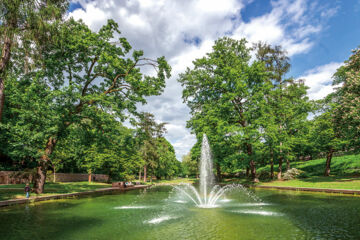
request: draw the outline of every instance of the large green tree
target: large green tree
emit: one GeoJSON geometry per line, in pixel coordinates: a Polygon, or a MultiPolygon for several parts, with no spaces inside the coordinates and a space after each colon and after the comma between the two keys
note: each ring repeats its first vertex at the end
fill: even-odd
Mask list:
{"type": "Polygon", "coordinates": [[[50,158],[58,141],[67,136],[69,126],[79,124],[85,119],[91,119],[99,124],[110,114],[114,118],[122,120],[127,116],[126,112],[136,114],[136,103],[146,103],[145,96],[160,94],[165,86],[165,79],[170,76],[170,68],[163,57],[154,60],[143,57],[143,51],[131,51],[131,45],[123,38],[118,38],[119,31],[116,23],[111,20],[97,32],[93,32],[83,23],[71,19],[59,26],[58,40],[45,45],[42,54],[42,63],[40,67],[35,68],[24,76],[16,76],[30,81],[35,78],[43,88],[43,91],[34,89],[35,96],[29,96],[37,99],[37,105],[33,106],[31,102],[24,106],[16,104],[9,106],[9,122],[13,113],[17,115],[18,119],[29,119],[32,109],[37,108],[33,115],[40,118],[31,118],[27,124],[30,130],[37,126],[41,122],[46,122],[49,126],[43,129],[39,129],[38,138],[42,146],[38,148],[37,169],[37,176],[34,188],[39,193],[43,192],[47,168],[50,163],[50,158]],[[153,66],[156,72],[155,76],[144,76],[141,72],[141,66],[153,66]]]}
{"type": "Polygon", "coordinates": [[[237,143],[238,151],[246,153],[246,160],[250,167],[252,179],[256,179],[255,155],[254,157],[253,145],[260,140],[261,135],[260,128],[260,123],[262,119],[262,110],[266,102],[264,97],[271,87],[271,83],[267,80],[269,76],[262,62],[258,61],[250,62],[250,49],[246,45],[246,39],[236,40],[225,37],[216,41],[212,51],[202,58],[193,61],[194,67],[193,69],[188,68],[185,73],[180,74],[179,80],[184,88],[183,94],[183,98],[187,103],[191,110],[192,117],[202,113],[205,109],[221,113],[220,119],[227,125],[228,133],[237,143]]]}
{"type": "Polygon", "coordinates": [[[272,46],[266,43],[258,42],[254,47],[256,58],[265,65],[266,70],[269,74],[269,81],[271,81],[273,87],[267,94],[265,98],[267,103],[264,109],[266,117],[262,126],[264,133],[264,137],[266,149],[270,157],[271,173],[271,179],[274,175],[274,158],[278,158],[279,167],[278,170],[278,179],[282,178],[282,165],[285,157],[288,171],[290,167],[290,159],[294,158],[292,151],[293,146],[299,141],[299,130],[306,121],[307,116],[311,106],[306,95],[307,88],[303,81],[285,77],[289,71],[291,66],[286,51],[279,46],[272,46]]]}

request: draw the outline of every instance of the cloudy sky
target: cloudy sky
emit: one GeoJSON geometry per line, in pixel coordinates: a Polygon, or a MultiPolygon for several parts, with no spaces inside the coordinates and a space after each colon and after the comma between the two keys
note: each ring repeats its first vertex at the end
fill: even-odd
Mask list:
{"type": "Polygon", "coordinates": [[[147,57],[165,56],[172,67],[172,76],[167,82],[167,86],[162,96],[148,97],[148,105],[140,106],[141,110],[153,113],[158,121],[167,122],[167,138],[175,148],[178,159],[183,155],[187,154],[195,142],[195,138],[186,127],[186,122],[190,117],[188,108],[182,101],[182,87],[177,81],[178,74],[192,66],[192,61],[210,51],[215,40],[223,36],[228,36],[236,39],[247,38],[249,42],[265,41],[270,44],[280,44],[285,48],[291,58],[292,68],[289,76],[306,79],[306,83],[310,88],[308,94],[311,99],[318,99],[322,98],[332,91],[331,76],[342,63],[349,57],[351,50],[360,45],[360,0],[275,0],[271,1],[265,0],[72,0],[69,9],[69,17],[83,20],[92,30],[97,31],[110,18],[115,20],[119,25],[123,36],[127,38],[134,49],[142,49],[147,57]]]}

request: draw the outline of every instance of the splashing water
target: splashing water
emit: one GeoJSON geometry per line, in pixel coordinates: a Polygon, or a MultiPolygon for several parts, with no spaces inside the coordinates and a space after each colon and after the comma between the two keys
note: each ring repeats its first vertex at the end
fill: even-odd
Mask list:
{"type": "Polygon", "coordinates": [[[185,196],[193,202],[197,207],[206,208],[212,208],[217,207],[216,202],[222,197],[224,193],[232,189],[236,188],[240,188],[250,197],[257,202],[260,201],[257,197],[249,192],[240,184],[235,184],[229,185],[222,187],[215,185],[215,177],[213,171],[213,165],[210,146],[206,135],[204,134],[203,136],[201,152],[200,167],[200,194],[195,187],[190,184],[184,184],[180,186],[174,187],[181,192],[185,196]]]}

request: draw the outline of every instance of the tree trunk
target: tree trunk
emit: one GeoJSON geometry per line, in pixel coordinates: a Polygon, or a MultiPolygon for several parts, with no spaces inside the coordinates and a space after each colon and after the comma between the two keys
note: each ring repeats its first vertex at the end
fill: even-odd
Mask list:
{"type": "Polygon", "coordinates": [[[4,105],[5,99],[5,95],[4,90],[5,86],[4,79],[0,77],[0,121],[1,123],[2,116],[4,105]]]}
{"type": "Polygon", "coordinates": [[[324,176],[329,176],[330,174],[330,170],[331,162],[334,150],[331,148],[327,154],[326,164],[324,176]]]}
{"type": "Polygon", "coordinates": [[[147,180],[147,165],[145,165],[144,168],[144,181],[146,184],[147,180]]]}
{"type": "Polygon", "coordinates": [[[4,36],[4,40],[1,54],[0,65],[0,122],[1,122],[4,104],[5,98],[4,90],[5,88],[5,78],[6,76],[5,71],[10,59],[11,52],[11,48],[12,42],[11,40],[12,36],[8,36],[8,34],[5,30],[4,36]]]}
{"type": "Polygon", "coordinates": [[[222,181],[221,170],[219,163],[216,163],[216,167],[217,177],[217,181],[220,182],[222,181]]]}
{"type": "Polygon", "coordinates": [[[251,177],[254,182],[258,182],[258,179],[256,177],[256,168],[255,163],[252,159],[250,162],[250,165],[251,177]]]}
{"type": "Polygon", "coordinates": [[[90,169],[90,172],[88,174],[88,183],[91,183],[92,181],[92,173],[90,169]]]}
{"type": "Polygon", "coordinates": [[[54,174],[54,179],[53,181],[55,184],[56,180],[56,169],[57,168],[53,167],[54,171],[53,176],[54,174]]]}
{"type": "Polygon", "coordinates": [[[39,194],[43,193],[44,189],[44,187],[46,179],[46,172],[47,168],[46,166],[46,162],[42,161],[37,167],[37,171],[36,178],[34,184],[34,192],[38,194],[39,194]]]}
{"type": "Polygon", "coordinates": [[[274,177],[274,160],[273,151],[271,151],[270,166],[271,167],[270,172],[270,179],[272,180],[274,177]]]}
{"type": "Polygon", "coordinates": [[[53,151],[55,147],[56,143],[56,139],[51,137],[50,137],[46,145],[46,147],[44,153],[40,158],[38,164],[37,170],[37,174],[36,178],[34,182],[34,191],[38,194],[44,193],[43,192],[46,179],[46,173],[49,161],[49,157],[53,151]]]}
{"type": "Polygon", "coordinates": [[[282,179],[282,164],[283,160],[282,156],[280,156],[279,161],[279,166],[278,170],[277,179],[280,180],[282,179]]]}
{"type": "Polygon", "coordinates": [[[140,182],[141,180],[142,174],[141,167],[139,170],[139,178],[138,176],[140,182]]]}
{"type": "MultiPolygon", "coordinates": [[[[279,163],[279,167],[278,172],[277,179],[280,180],[282,179],[282,165],[283,161],[282,150],[282,142],[280,142],[280,148],[279,153],[280,151],[279,163]]],[[[280,129],[281,131],[282,127],[280,124],[280,129]]]]}
{"type": "MultiPolygon", "coordinates": [[[[258,179],[256,177],[256,168],[255,163],[253,159],[251,159],[249,163],[250,167],[250,171],[252,180],[256,182],[258,182],[258,179]]],[[[246,144],[247,148],[247,153],[250,158],[252,158],[252,145],[250,144],[246,144]]]]}
{"type": "Polygon", "coordinates": [[[246,176],[248,179],[249,175],[250,169],[247,165],[246,170],[246,176]]]}
{"type": "Polygon", "coordinates": [[[286,159],[287,167],[287,171],[290,170],[290,162],[288,158],[286,159]]]}

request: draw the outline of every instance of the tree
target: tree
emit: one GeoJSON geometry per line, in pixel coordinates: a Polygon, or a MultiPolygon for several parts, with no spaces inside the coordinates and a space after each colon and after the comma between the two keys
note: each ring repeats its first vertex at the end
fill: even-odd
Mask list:
{"type": "Polygon", "coordinates": [[[157,178],[157,179],[166,178],[171,178],[174,176],[179,174],[181,170],[180,163],[176,158],[175,151],[173,147],[164,137],[159,137],[156,142],[157,150],[157,166],[154,173],[157,178]]]}
{"type": "Polygon", "coordinates": [[[150,113],[142,112],[144,113],[139,114],[140,121],[136,124],[138,128],[137,136],[139,140],[139,146],[141,155],[144,162],[144,167],[143,165],[144,173],[144,182],[148,181],[147,180],[148,168],[150,167],[153,173],[155,172],[155,168],[158,167],[158,163],[159,153],[157,147],[157,143],[158,139],[162,137],[162,135],[166,132],[165,125],[167,123],[156,123],[154,116],[150,113]]]}
{"type": "Polygon", "coordinates": [[[133,180],[138,167],[139,156],[136,147],[136,140],[134,134],[134,130],[126,128],[117,120],[108,113],[108,117],[101,120],[95,121],[91,119],[85,119],[79,124],[73,125],[68,128],[69,132],[64,139],[59,140],[57,146],[50,158],[51,163],[60,162],[63,170],[70,172],[84,172],[84,169],[89,175],[89,179],[91,182],[91,173],[99,173],[108,174],[112,179],[121,180],[133,180]]]}
{"type": "Polygon", "coordinates": [[[290,159],[293,158],[291,149],[297,140],[297,133],[302,124],[306,123],[307,114],[310,109],[310,105],[307,98],[306,93],[307,88],[301,80],[296,81],[291,78],[284,78],[291,66],[286,52],[279,46],[271,46],[265,43],[259,42],[254,47],[258,61],[263,62],[269,75],[269,80],[273,85],[272,90],[268,92],[266,98],[267,104],[264,110],[267,116],[262,127],[264,131],[267,147],[270,153],[271,179],[274,174],[273,167],[274,161],[274,157],[278,156],[279,163],[278,174],[278,179],[282,179],[282,162],[286,157],[287,169],[290,170],[290,159]]]}
{"type": "Polygon", "coordinates": [[[354,50],[353,49],[351,57],[345,62],[344,66],[340,67],[334,75],[333,78],[333,85],[340,85],[334,94],[335,101],[334,113],[333,115],[336,129],[340,129],[344,137],[349,140],[352,148],[358,151],[360,148],[360,88],[360,48],[358,48],[354,50]]]}
{"type": "MultiPolygon", "coordinates": [[[[43,63],[41,68],[32,69],[24,78],[29,79],[38,79],[47,91],[37,93],[44,96],[38,98],[43,121],[47,121],[46,116],[52,120],[47,122],[52,126],[41,132],[41,150],[37,159],[37,176],[34,188],[38,193],[43,192],[47,168],[50,162],[50,158],[58,141],[67,136],[69,126],[79,124],[85,119],[91,119],[97,123],[101,123],[101,119],[105,118],[110,115],[114,118],[122,119],[126,118],[125,111],[136,115],[136,103],[146,103],[145,96],[160,94],[165,85],[165,79],[170,76],[170,68],[163,57],[153,60],[143,57],[143,51],[133,51],[131,56],[131,47],[125,38],[119,38],[118,42],[113,43],[114,34],[119,34],[118,26],[112,19],[96,33],[91,31],[85,24],[70,19],[59,27],[59,41],[45,45],[42,54],[43,63]],[[158,73],[154,76],[143,76],[140,68],[143,66],[152,66],[158,73]],[[45,103],[44,98],[47,98],[45,103]]],[[[18,105],[8,111],[16,111],[20,116],[25,118],[26,108],[31,106],[22,107],[18,105]]],[[[29,124],[36,124],[33,119],[29,124]]]]}
{"type": "Polygon", "coordinates": [[[56,29],[57,21],[61,19],[68,7],[68,0],[2,0],[0,3],[0,41],[1,47],[0,70],[0,122],[1,122],[5,98],[5,80],[7,77],[10,66],[12,53],[17,48],[22,48],[23,50],[20,55],[25,58],[24,71],[28,71],[28,66],[30,62],[41,55],[42,46],[52,40],[52,34],[56,29]]]}
{"type": "Polygon", "coordinates": [[[310,132],[310,139],[313,144],[318,152],[326,152],[326,162],[325,167],[324,176],[329,176],[330,174],[331,163],[332,157],[334,152],[341,149],[341,148],[345,143],[339,136],[336,131],[334,127],[334,123],[332,117],[331,112],[328,108],[320,115],[316,116],[313,122],[313,126],[310,132]]]}
{"type": "Polygon", "coordinates": [[[216,41],[212,52],[208,53],[205,57],[195,60],[193,69],[188,68],[185,73],[180,74],[179,80],[184,88],[183,94],[183,98],[190,108],[193,116],[202,113],[205,106],[214,111],[221,113],[221,118],[231,129],[231,133],[238,144],[238,150],[247,154],[246,159],[250,166],[252,178],[256,179],[256,171],[253,144],[259,141],[261,133],[259,132],[260,122],[263,107],[266,103],[264,96],[267,91],[271,89],[271,83],[267,81],[268,77],[263,64],[257,60],[250,64],[250,50],[246,45],[246,39],[239,40],[239,41],[224,37],[216,41]]]}
{"type": "Polygon", "coordinates": [[[181,161],[183,175],[187,177],[192,176],[197,176],[198,174],[198,165],[197,161],[191,158],[191,154],[189,152],[188,154],[183,156],[182,159],[182,163],[181,161]]]}

